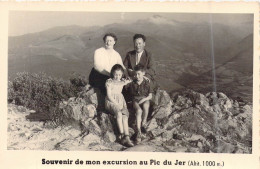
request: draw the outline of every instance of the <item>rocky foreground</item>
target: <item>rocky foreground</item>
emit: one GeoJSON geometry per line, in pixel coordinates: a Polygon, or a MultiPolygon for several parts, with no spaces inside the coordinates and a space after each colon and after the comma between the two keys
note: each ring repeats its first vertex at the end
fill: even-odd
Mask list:
{"type": "MultiPolygon", "coordinates": [[[[130,148],[125,147],[117,142],[117,129],[114,118],[106,112],[102,111],[96,112],[98,96],[93,90],[86,90],[77,98],[71,98],[67,101],[61,102],[60,107],[67,125],[54,128],[49,125],[49,123],[29,120],[27,116],[36,112],[12,104],[8,104],[8,149],[21,150],[21,149],[42,150],[83,150],[114,151],[175,152],[194,152],[217,153],[252,153],[252,105],[241,100],[232,100],[222,93],[209,93],[205,95],[189,90],[169,94],[162,90],[158,90],[153,100],[154,105],[149,118],[148,132],[145,139],[140,144],[130,148]]],[[[134,136],[134,131],[135,125],[134,120],[134,116],[129,118],[130,131],[130,135],[134,136]]]]}

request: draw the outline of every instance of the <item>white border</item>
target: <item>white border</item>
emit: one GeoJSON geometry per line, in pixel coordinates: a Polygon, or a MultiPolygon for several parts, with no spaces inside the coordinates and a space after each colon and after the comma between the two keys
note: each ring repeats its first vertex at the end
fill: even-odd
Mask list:
{"type": "Polygon", "coordinates": [[[65,160],[69,158],[73,160],[79,159],[86,160],[135,160],[145,160],[156,159],[161,161],[168,160],[191,160],[208,161],[212,160],[217,161],[225,161],[224,169],[228,168],[241,169],[259,169],[259,82],[259,23],[259,10],[258,3],[218,3],[214,2],[178,3],[179,2],[174,3],[166,2],[162,3],[158,2],[151,3],[145,2],[135,3],[137,2],[122,2],[118,3],[110,2],[94,2],[86,3],[82,2],[72,3],[67,2],[63,3],[59,2],[55,3],[33,2],[16,3],[12,2],[0,3],[0,23],[1,27],[0,32],[0,56],[1,60],[0,73],[1,82],[0,89],[0,108],[1,114],[0,129],[0,168],[7,169],[7,168],[14,169],[30,168],[34,169],[47,168],[60,168],[64,169],[69,168],[126,168],[185,168],[218,168],[216,167],[193,167],[185,166],[181,167],[175,166],[147,166],[143,167],[139,166],[88,166],[84,165],[80,166],[72,165],[61,165],[47,166],[41,165],[41,158],[52,159],[60,159],[65,160]],[[7,140],[7,70],[8,28],[8,11],[11,10],[51,11],[80,11],[111,12],[150,12],[203,13],[255,13],[254,24],[254,56],[253,97],[253,150],[252,154],[234,154],[182,153],[157,153],[153,152],[149,153],[145,152],[98,152],[76,151],[64,152],[66,151],[24,151],[15,150],[17,151],[6,150],[7,140]]]}

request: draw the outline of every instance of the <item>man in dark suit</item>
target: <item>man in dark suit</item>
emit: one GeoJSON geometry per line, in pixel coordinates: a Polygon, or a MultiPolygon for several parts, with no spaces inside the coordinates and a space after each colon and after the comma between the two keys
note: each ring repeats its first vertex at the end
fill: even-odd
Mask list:
{"type": "Polygon", "coordinates": [[[138,64],[140,64],[145,68],[146,74],[145,76],[149,78],[153,83],[155,79],[155,72],[152,66],[153,66],[153,62],[152,58],[151,53],[146,50],[145,49],[145,44],[146,38],[144,35],[140,34],[135,34],[133,38],[135,50],[131,51],[127,53],[123,63],[126,69],[128,74],[130,77],[134,77],[134,67],[138,64]]]}
{"type": "MultiPolygon", "coordinates": [[[[134,50],[127,53],[123,63],[126,69],[127,75],[131,77],[133,79],[135,75],[134,69],[136,66],[137,65],[142,65],[145,71],[145,77],[149,78],[150,80],[149,86],[151,87],[150,90],[154,95],[159,87],[155,80],[155,72],[153,68],[153,59],[151,53],[146,50],[145,49],[145,44],[146,38],[144,35],[140,34],[135,34],[133,38],[134,46],[134,50]]],[[[128,89],[124,88],[123,93],[124,96],[127,102],[131,102],[131,96],[127,90],[128,89]]],[[[142,132],[146,133],[146,128],[144,125],[142,128],[142,132]]],[[[138,88],[139,91],[141,86],[141,85],[139,85],[138,88]]]]}

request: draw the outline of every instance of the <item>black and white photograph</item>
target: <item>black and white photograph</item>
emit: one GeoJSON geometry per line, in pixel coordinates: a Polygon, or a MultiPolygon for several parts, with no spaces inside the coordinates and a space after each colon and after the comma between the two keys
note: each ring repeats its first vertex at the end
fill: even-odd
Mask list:
{"type": "Polygon", "coordinates": [[[9,11],[8,18],[8,79],[7,150],[81,151],[106,151],[200,153],[252,154],[253,92],[254,15],[249,13],[185,13],[163,12],[91,12],[69,11],[15,11],[9,11]]]}

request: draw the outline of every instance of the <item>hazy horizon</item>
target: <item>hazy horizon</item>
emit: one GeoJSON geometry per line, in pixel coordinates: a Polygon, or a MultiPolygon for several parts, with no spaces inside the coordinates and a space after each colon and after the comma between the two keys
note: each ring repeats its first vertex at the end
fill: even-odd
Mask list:
{"type": "MultiPolygon", "coordinates": [[[[186,22],[200,23],[205,22],[209,22],[209,14],[191,13],[155,13],[133,12],[71,12],[43,11],[39,12],[31,11],[13,11],[9,13],[9,36],[18,36],[26,34],[40,32],[54,27],[61,26],[65,26],[76,25],[85,27],[98,26],[102,26],[115,23],[133,23],[137,21],[137,20],[148,19],[154,16],[160,16],[164,19],[161,20],[162,24],[168,24],[173,21],[186,22]]],[[[251,14],[213,14],[212,17],[214,23],[226,24],[235,27],[244,24],[253,23],[253,17],[251,17],[251,14]]]]}

